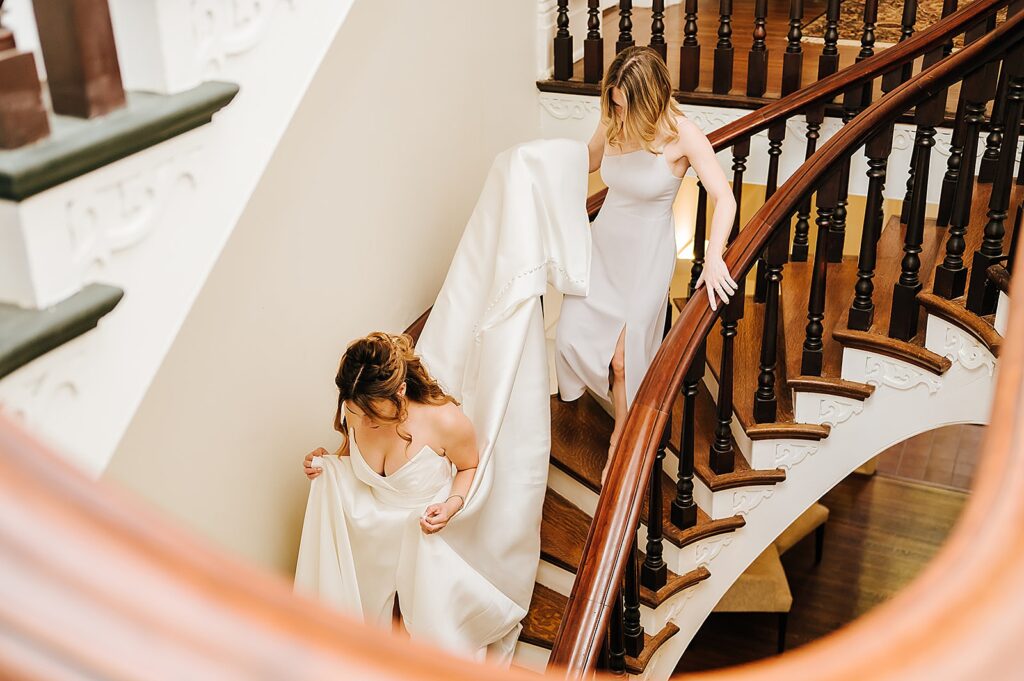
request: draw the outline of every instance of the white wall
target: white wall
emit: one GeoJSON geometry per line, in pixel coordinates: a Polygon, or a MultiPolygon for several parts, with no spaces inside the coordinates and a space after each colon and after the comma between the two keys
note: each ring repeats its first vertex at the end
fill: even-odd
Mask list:
{"type": "Polygon", "coordinates": [[[444,2],[357,0],[115,455],[106,476],[128,486],[226,548],[288,575],[292,571],[308,484],[299,463],[308,449],[338,441],[331,428],[336,394],[332,378],[347,341],[375,329],[401,330],[432,303],[493,156],[503,148],[539,135],[532,43],[537,9],[529,3],[450,0],[444,2]]]}

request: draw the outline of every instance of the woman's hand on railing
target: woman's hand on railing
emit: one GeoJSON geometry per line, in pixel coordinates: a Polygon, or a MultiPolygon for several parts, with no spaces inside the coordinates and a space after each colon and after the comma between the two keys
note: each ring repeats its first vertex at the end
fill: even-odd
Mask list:
{"type": "Polygon", "coordinates": [[[696,283],[696,290],[705,285],[711,309],[716,311],[716,295],[723,304],[728,302],[730,297],[737,291],[737,283],[733,280],[721,255],[713,253],[709,253],[706,258],[703,269],[696,283]]]}
{"type": "Polygon", "coordinates": [[[307,477],[312,480],[319,476],[322,472],[322,467],[313,467],[312,462],[313,458],[318,456],[323,457],[328,455],[327,449],[320,447],[307,454],[304,459],[304,471],[307,477]]]}

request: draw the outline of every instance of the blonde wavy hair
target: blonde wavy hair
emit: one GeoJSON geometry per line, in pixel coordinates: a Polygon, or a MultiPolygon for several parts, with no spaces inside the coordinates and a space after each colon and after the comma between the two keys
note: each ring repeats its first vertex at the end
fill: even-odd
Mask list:
{"type": "Polygon", "coordinates": [[[653,153],[662,153],[652,147],[659,136],[668,141],[679,137],[675,117],[684,114],[672,96],[672,88],[668,70],[658,53],[649,47],[633,46],[622,51],[614,59],[605,74],[601,90],[601,110],[602,122],[606,127],[606,144],[621,151],[624,144],[638,142],[643,149],[653,153]],[[621,113],[617,108],[612,98],[612,87],[618,87],[625,97],[626,105],[621,113]]]}
{"type": "MultiPolygon", "coordinates": [[[[408,418],[408,400],[419,403],[437,405],[448,403],[460,404],[455,398],[445,393],[436,380],[432,378],[413,349],[413,339],[407,334],[390,334],[383,332],[374,332],[350,343],[341,359],[335,381],[339,394],[334,426],[347,439],[349,435],[343,412],[344,402],[348,401],[356,405],[375,422],[383,424],[401,424],[408,418]],[[381,411],[381,401],[392,403],[395,407],[393,416],[381,411]],[[405,396],[398,394],[403,382],[407,385],[405,396]]],[[[398,435],[411,444],[412,437],[398,429],[398,435]]]]}

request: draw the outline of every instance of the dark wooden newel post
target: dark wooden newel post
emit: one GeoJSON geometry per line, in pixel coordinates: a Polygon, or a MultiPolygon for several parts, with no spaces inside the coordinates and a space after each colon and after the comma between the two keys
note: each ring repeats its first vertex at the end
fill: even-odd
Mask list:
{"type": "MultiPolygon", "coordinates": [[[[13,33],[0,24],[0,149],[12,149],[27,145],[49,135],[48,117],[42,100],[42,93],[34,57],[31,53],[17,51],[13,33]]],[[[0,0],[0,22],[2,22],[2,10],[3,0],[0,0]]]]}
{"type": "Polygon", "coordinates": [[[90,118],[108,113],[124,106],[125,100],[110,14],[107,0],[32,0],[54,113],[84,118],[90,118]]]}

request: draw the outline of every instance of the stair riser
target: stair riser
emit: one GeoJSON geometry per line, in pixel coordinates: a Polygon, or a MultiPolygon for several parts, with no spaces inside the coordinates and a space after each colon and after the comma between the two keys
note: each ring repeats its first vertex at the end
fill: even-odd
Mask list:
{"type": "Polygon", "coordinates": [[[527,643],[522,641],[518,641],[513,656],[512,666],[524,669],[541,675],[545,672],[550,655],[550,651],[544,648],[527,643]]]}

